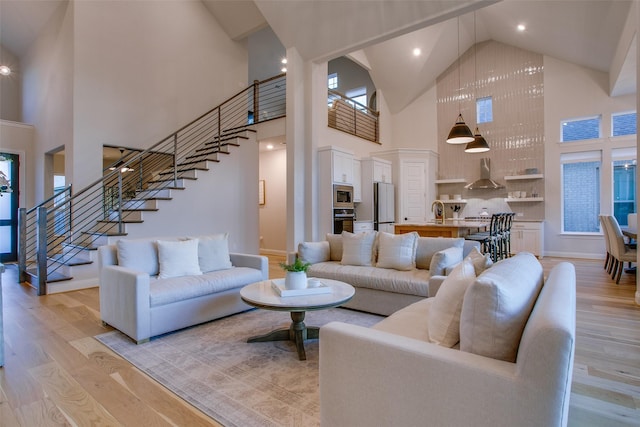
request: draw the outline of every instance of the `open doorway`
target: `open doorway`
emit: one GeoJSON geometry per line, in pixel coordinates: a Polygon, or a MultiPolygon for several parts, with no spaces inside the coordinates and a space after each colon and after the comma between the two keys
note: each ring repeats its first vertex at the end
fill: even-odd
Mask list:
{"type": "Polygon", "coordinates": [[[16,154],[4,153],[0,153],[0,262],[13,262],[17,261],[17,221],[19,188],[19,156],[16,154]]]}

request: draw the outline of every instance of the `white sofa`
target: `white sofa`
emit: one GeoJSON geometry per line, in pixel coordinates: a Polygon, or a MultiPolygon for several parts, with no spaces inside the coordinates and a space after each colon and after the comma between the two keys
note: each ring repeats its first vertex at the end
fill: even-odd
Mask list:
{"type": "Polygon", "coordinates": [[[443,298],[450,296],[456,270],[447,278],[436,296],[409,306],[369,328],[335,322],[326,325],[320,329],[320,386],[321,426],[381,426],[565,426],[567,421],[575,347],[575,270],[572,264],[563,262],[554,267],[543,285],[542,267],[532,254],[521,253],[513,257],[496,263],[458,291],[459,326],[453,323],[447,332],[459,332],[459,343],[451,348],[431,342],[431,325],[442,320],[442,312],[433,317],[441,291],[443,298]]]}
{"type": "Polygon", "coordinates": [[[398,235],[375,231],[355,234],[345,232],[341,234],[327,234],[327,240],[320,242],[304,242],[299,245],[297,254],[303,261],[311,263],[307,276],[342,281],[351,284],[356,290],[354,297],[342,307],[384,315],[389,315],[408,305],[434,295],[438,287],[447,271],[457,264],[475,248],[481,248],[478,242],[465,240],[461,238],[421,237],[414,233],[398,235]],[[344,249],[350,245],[352,253],[345,256],[344,249]]]}
{"type": "Polygon", "coordinates": [[[229,253],[226,234],[180,239],[176,238],[160,239],[156,238],[121,240],[114,245],[107,245],[99,248],[100,290],[100,312],[102,321],[126,334],[138,343],[148,341],[151,337],[251,309],[239,296],[240,289],[247,284],[268,279],[268,258],[256,255],[229,253]]]}

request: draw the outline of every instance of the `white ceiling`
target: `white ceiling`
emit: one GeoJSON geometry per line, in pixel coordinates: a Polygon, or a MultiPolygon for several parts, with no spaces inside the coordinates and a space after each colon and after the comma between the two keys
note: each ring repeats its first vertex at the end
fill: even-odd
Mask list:
{"type": "MultiPolygon", "coordinates": [[[[286,48],[294,46],[302,57],[309,60],[326,60],[354,52],[370,66],[373,82],[383,91],[391,112],[398,112],[434,84],[436,78],[456,59],[459,39],[461,54],[474,43],[491,39],[524,49],[559,58],[613,75],[612,94],[636,93],[636,66],[635,31],[636,21],[632,19],[633,31],[625,31],[632,1],[618,0],[443,0],[254,0],[201,0],[232,38],[238,40],[269,24],[286,48]],[[522,22],[528,27],[524,33],[515,32],[515,25],[522,22]],[[414,47],[422,48],[422,55],[416,59],[410,54],[414,47]],[[456,15],[462,15],[458,32],[456,15]],[[475,10],[476,31],[472,30],[475,10]],[[615,55],[620,51],[625,52],[620,59],[615,55]]],[[[17,56],[23,55],[53,14],[66,0],[0,0],[0,42],[17,56]]]]}

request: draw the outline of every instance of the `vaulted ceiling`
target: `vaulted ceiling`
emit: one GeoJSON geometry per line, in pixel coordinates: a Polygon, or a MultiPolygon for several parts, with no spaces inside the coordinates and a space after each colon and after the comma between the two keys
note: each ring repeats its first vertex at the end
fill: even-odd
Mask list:
{"type": "MultiPolygon", "coordinates": [[[[343,0],[201,0],[232,39],[239,40],[266,26],[270,26],[286,48],[294,47],[302,57],[308,60],[326,60],[354,52],[360,63],[370,68],[373,81],[383,92],[392,112],[398,112],[435,83],[435,78],[456,60],[458,51],[464,52],[476,41],[493,40],[564,60],[610,74],[610,94],[617,95],[636,92],[636,58],[635,35],[637,20],[631,1],[589,0],[371,0],[365,1],[343,0]],[[517,32],[514,27],[522,22],[528,28],[523,32],[517,32]],[[411,52],[417,46],[423,51],[420,57],[414,57],[411,52]],[[456,16],[460,16],[460,31],[456,16]]],[[[58,7],[68,0],[0,0],[0,43],[18,56],[23,54],[58,7]]]]}

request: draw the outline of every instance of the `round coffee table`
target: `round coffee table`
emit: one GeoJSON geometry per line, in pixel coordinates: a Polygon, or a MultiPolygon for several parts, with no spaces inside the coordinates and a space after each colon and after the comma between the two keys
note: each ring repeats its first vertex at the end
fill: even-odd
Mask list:
{"type": "Polygon", "coordinates": [[[319,279],[322,283],[331,288],[332,293],[298,296],[280,297],[277,292],[273,289],[271,279],[247,285],[241,289],[240,294],[243,301],[252,306],[263,309],[278,311],[287,311],[291,313],[292,322],[289,328],[275,330],[266,334],[249,338],[247,342],[283,341],[288,340],[295,342],[299,359],[306,360],[306,355],[304,347],[304,339],[319,339],[319,327],[307,327],[304,322],[306,312],[326,309],[336,307],[348,301],[353,297],[355,290],[352,286],[346,283],[329,279],[319,279]]]}

